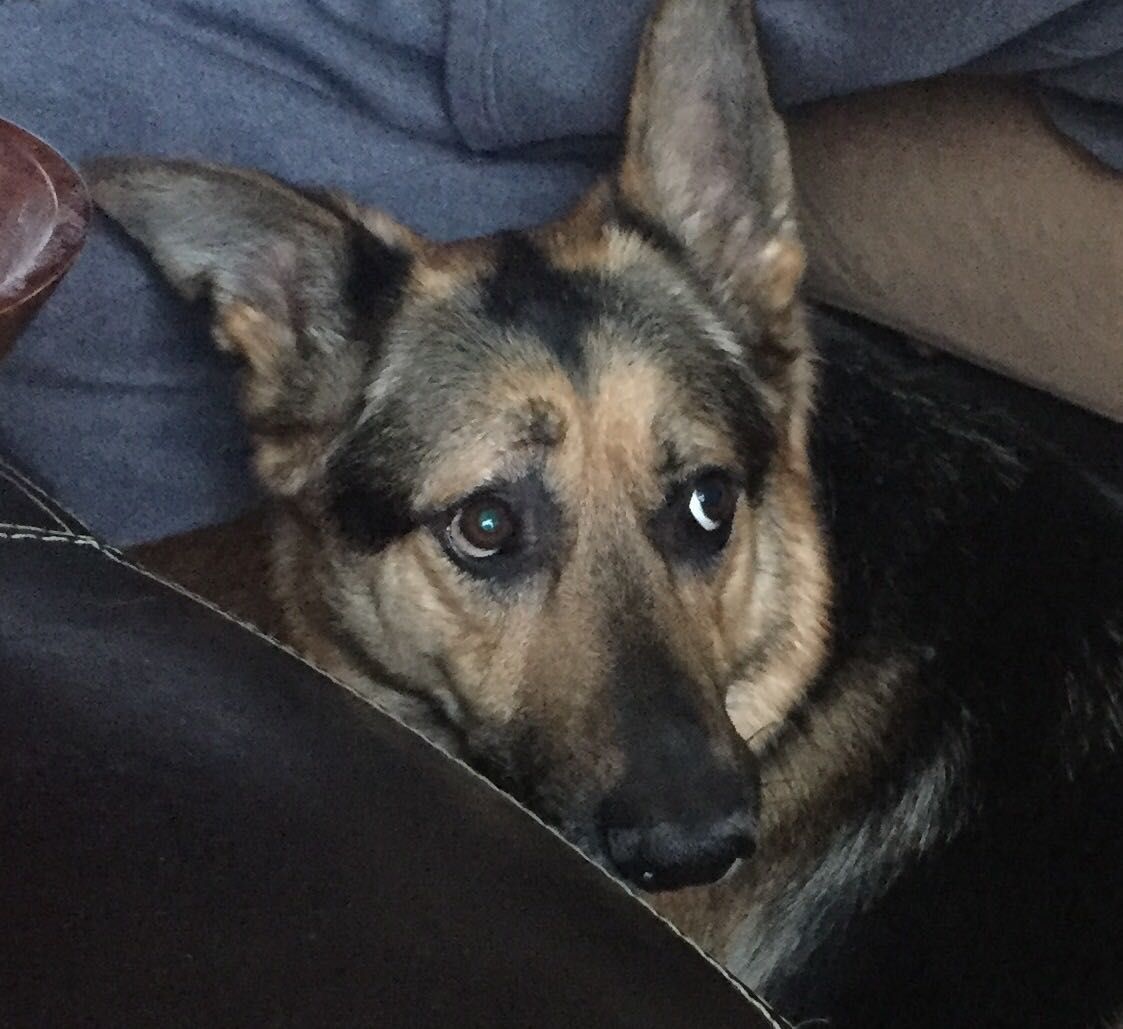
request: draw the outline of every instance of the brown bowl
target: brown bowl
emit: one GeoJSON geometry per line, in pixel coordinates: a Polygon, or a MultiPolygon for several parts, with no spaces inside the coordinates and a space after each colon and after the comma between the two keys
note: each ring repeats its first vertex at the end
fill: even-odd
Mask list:
{"type": "Polygon", "coordinates": [[[0,118],[0,359],[5,355],[19,333],[74,262],[84,242],[90,215],[90,200],[85,186],[76,170],[43,141],[15,125],[0,118]]]}

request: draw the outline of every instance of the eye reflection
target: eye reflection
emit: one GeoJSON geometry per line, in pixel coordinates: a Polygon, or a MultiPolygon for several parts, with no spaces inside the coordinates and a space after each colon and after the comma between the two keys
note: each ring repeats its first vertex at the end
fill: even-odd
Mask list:
{"type": "Polygon", "coordinates": [[[707,533],[716,533],[732,519],[736,504],[736,495],[733,485],[725,476],[718,473],[709,473],[700,477],[694,484],[688,502],[688,510],[695,524],[707,533]]]}

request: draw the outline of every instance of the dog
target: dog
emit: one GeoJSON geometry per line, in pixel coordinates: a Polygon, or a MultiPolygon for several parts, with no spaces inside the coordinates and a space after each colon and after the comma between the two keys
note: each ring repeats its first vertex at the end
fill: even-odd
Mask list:
{"type": "Polygon", "coordinates": [[[1098,1026],[1123,1006],[1123,521],[1117,499],[1048,456],[1022,454],[896,383],[880,389],[877,363],[834,366],[816,404],[816,362],[798,289],[804,268],[784,126],[770,102],[749,5],[741,0],[664,0],[644,35],[619,163],[565,217],[533,230],[441,245],[342,195],[297,188],[257,172],[176,161],[109,157],[86,168],[96,203],[151,255],[182,296],[210,302],[216,343],[242,361],[242,405],[270,506],[268,528],[236,529],[141,555],[212,596],[197,566],[267,560],[282,634],[316,663],[489,776],[624,881],[786,1015],[841,1027],[1098,1026]]]}

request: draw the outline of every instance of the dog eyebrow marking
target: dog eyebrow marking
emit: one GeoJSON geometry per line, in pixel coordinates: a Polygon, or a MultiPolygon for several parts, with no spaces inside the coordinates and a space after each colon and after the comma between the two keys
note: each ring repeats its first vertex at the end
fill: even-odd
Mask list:
{"type": "Polygon", "coordinates": [[[357,469],[340,466],[332,469],[331,491],[329,495],[329,511],[344,537],[360,549],[376,554],[393,542],[409,534],[416,526],[410,514],[410,500],[406,494],[388,483],[375,483],[372,478],[367,478],[357,469]]]}
{"type": "Polygon", "coordinates": [[[523,410],[514,414],[512,420],[516,435],[513,442],[517,446],[532,448],[539,447],[544,448],[555,447],[565,440],[567,427],[564,418],[551,404],[533,397],[523,410]]]}
{"type": "Polygon", "coordinates": [[[726,383],[721,398],[727,424],[737,444],[740,461],[745,478],[744,484],[750,504],[757,505],[762,497],[766,477],[780,448],[781,441],[777,428],[769,418],[759,399],[744,382],[738,384],[726,383]]]}
{"type": "MultiPolygon", "coordinates": [[[[375,554],[417,528],[410,493],[405,484],[411,478],[411,470],[385,438],[384,421],[366,422],[347,439],[329,461],[327,471],[327,500],[329,513],[342,534],[352,545],[375,554]]],[[[383,419],[392,418],[392,411],[384,410],[383,419]]]]}
{"type": "Polygon", "coordinates": [[[497,324],[527,331],[539,338],[569,374],[582,371],[584,363],[583,340],[589,328],[597,319],[602,305],[597,300],[597,285],[593,276],[579,272],[567,272],[551,263],[541,249],[523,233],[511,232],[499,236],[496,271],[483,285],[483,314],[497,324]]]}

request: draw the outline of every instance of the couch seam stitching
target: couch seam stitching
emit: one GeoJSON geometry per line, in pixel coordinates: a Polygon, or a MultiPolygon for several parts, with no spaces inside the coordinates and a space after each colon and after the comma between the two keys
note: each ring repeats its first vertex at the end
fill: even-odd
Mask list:
{"type": "Polygon", "coordinates": [[[67,531],[72,531],[80,535],[90,535],[89,529],[81,518],[75,515],[73,511],[10,462],[0,455],[0,467],[15,478],[22,487],[31,491],[51,508],[53,517],[66,525],[67,531]]]}
{"type": "Polygon", "coordinates": [[[26,529],[30,531],[6,532],[0,531],[0,540],[9,541],[27,541],[68,543],[81,546],[90,546],[107,556],[112,556],[112,550],[91,536],[79,535],[68,532],[63,534],[46,530],[38,530],[33,527],[13,526],[17,529],[26,529]]]}

